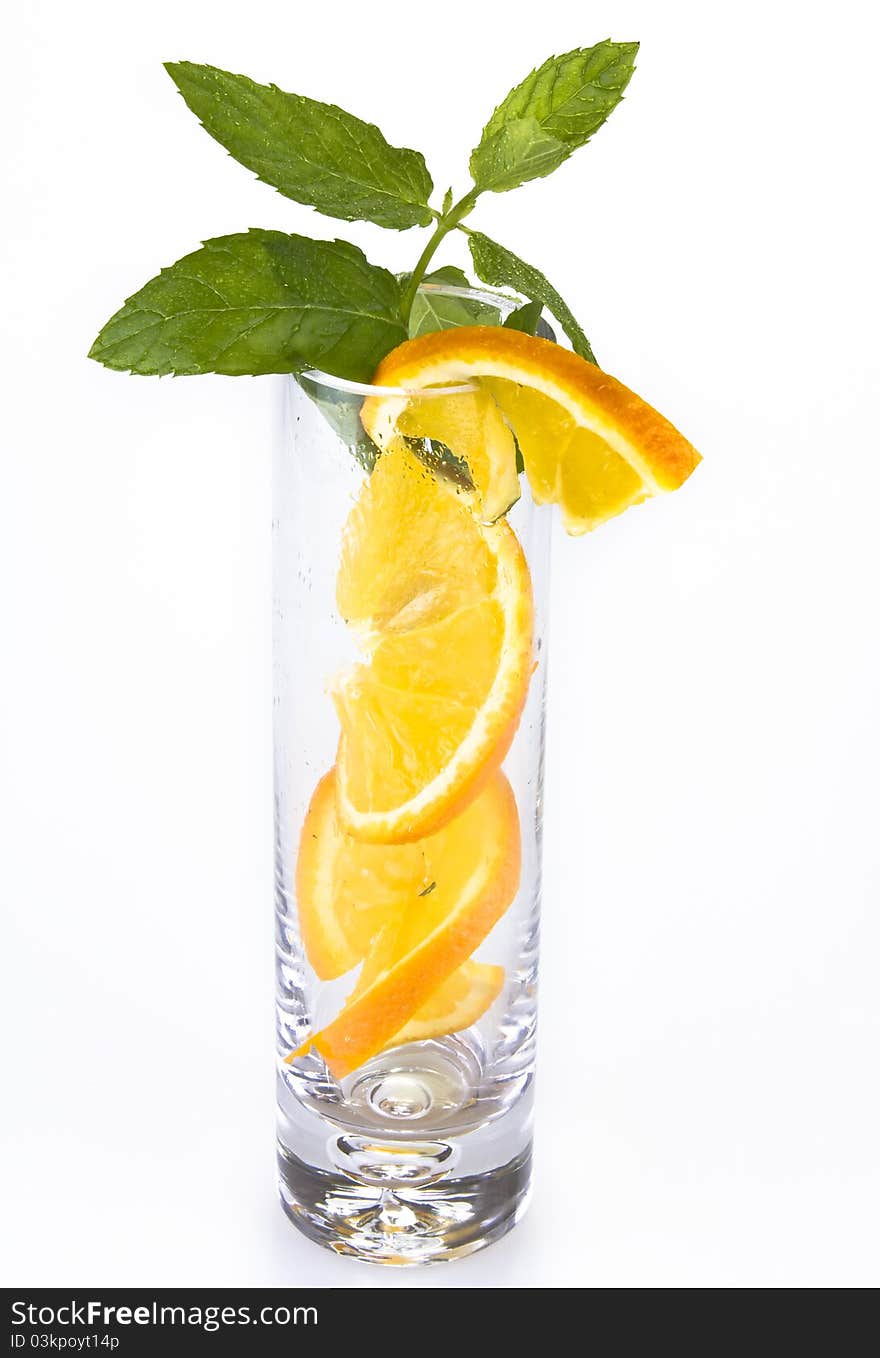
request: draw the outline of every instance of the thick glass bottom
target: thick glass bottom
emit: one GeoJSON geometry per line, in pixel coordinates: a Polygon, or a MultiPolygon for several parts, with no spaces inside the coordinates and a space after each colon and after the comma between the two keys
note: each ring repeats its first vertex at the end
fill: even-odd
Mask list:
{"type": "Polygon", "coordinates": [[[350,1135],[337,1137],[336,1155],[351,1159],[351,1172],[324,1170],[308,1164],[279,1143],[278,1165],[281,1202],[288,1217],[308,1238],[340,1255],[396,1266],[410,1266],[451,1260],[479,1250],[503,1236],[523,1214],[528,1203],[531,1171],[531,1145],[508,1163],[482,1173],[454,1177],[444,1166],[455,1158],[455,1146],[439,1142],[378,1143],[350,1135]]]}
{"type": "Polygon", "coordinates": [[[337,1253],[397,1265],[428,1263],[465,1255],[490,1243],[508,1231],[525,1209],[530,1181],[532,1088],[531,1072],[508,1063],[506,1073],[487,1080],[477,1046],[460,1036],[405,1046],[384,1052],[339,1085],[329,1079],[316,1058],[298,1071],[280,1063],[278,1093],[279,1172],[282,1203],[289,1217],[310,1238],[337,1253]]]}

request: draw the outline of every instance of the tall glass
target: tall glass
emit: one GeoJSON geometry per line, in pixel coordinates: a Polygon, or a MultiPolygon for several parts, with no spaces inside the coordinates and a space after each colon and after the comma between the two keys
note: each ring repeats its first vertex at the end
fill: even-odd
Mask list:
{"type": "Polygon", "coordinates": [[[359,421],[363,400],[381,391],[316,373],[285,380],[283,428],[276,448],[274,496],[274,672],[279,1180],[283,1209],[304,1234],[338,1253],[398,1265],[454,1258],[487,1245],[510,1229],[526,1207],[530,1178],[540,883],[549,526],[548,510],[534,506],[523,477],[522,497],[507,516],[528,563],[534,604],[533,671],[519,724],[502,767],[517,806],[521,860],[518,891],[470,958],[498,980],[498,995],[476,1021],[457,1031],[389,1045],[338,1080],[315,1049],[303,1050],[308,1037],[337,1016],[358,981],[358,967],[332,979],[319,979],[308,954],[297,890],[298,855],[303,851],[303,829],[317,786],[336,761],[340,726],[327,686],[358,654],[354,638],[339,614],[336,595],[343,532],[370,477],[375,455],[359,421]]]}

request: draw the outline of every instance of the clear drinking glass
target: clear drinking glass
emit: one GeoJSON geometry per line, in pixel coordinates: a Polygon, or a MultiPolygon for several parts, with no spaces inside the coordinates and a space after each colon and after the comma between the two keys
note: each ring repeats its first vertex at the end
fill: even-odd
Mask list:
{"type": "MultiPolygon", "coordinates": [[[[313,1050],[291,1062],[284,1059],[338,1012],[357,981],[357,970],[335,980],[319,980],[306,955],[298,916],[296,877],[301,830],[317,783],[334,765],[340,730],[327,683],[357,656],[354,641],[336,609],[336,584],[343,528],[367,479],[372,455],[358,419],[363,399],[381,390],[316,373],[285,380],[283,430],[276,449],[274,496],[274,679],[279,1179],[283,1209],[304,1234],[338,1253],[392,1264],[413,1264],[453,1258],[489,1244],[510,1229],[526,1207],[530,1178],[540,883],[549,528],[548,510],[534,506],[523,476],[522,497],[507,515],[529,565],[534,601],[534,668],[522,717],[502,767],[516,800],[521,838],[521,876],[517,895],[473,957],[505,969],[500,995],[474,1025],[446,1036],[389,1047],[338,1082],[313,1050]]],[[[480,295],[504,315],[515,303],[480,295]]],[[[432,288],[446,300],[475,294],[432,288]]]]}

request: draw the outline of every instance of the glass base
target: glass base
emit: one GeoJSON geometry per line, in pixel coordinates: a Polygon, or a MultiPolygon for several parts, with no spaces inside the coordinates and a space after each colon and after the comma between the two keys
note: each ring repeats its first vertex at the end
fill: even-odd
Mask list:
{"type": "Polygon", "coordinates": [[[454,1146],[441,1142],[381,1143],[350,1135],[336,1137],[332,1155],[342,1164],[348,1161],[350,1170],[335,1172],[311,1166],[279,1143],[279,1182],[282,1206],[290,1219],[308,1238],[338,1254],[389,1265],[411,1266],[459,1258],[491,1244],[510,1230],[528,1206],[531,1170],[531,1145],[507,1164],[478,1174],[447,1178],[456,1154],[454,1146]]]}
{"type": "Polygon", "coordinates": [[[338,1085],[313,1053],[293,1067],[280,1063],[278,1087],[279,1174],[282,1203],[289,1217],[307,1236],[337,1253],[399,1266],[456,1258],[489,1244],[510,1229],[526,1207],[531,1170],[532,1110],[531,1040],[523,1040],[505,1062],[495,1062],[491,1080],[485,1077],[485,1055],[474,1031],[445,1038],[406,1045],[383,1052],[338,1085]]]}

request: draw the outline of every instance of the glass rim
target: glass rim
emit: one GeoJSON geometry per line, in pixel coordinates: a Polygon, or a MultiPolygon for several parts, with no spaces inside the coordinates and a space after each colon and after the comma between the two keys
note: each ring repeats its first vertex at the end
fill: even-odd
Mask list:
{"type": "MultiPolygon", "coordinates": [[[[317,386],[328,388],[342,393],[367,397],[398,397],[407,400],[417,395],[421,397],[444,396],[469,393],[477,390],[476,384],[472,382],[439,386],[407,387],[376,385],[339,377],[316,368],[310,368],[293,375],[297,380],[305,379],[317,386]]],[[[504,294],[477,287],[465,287],[439,282],[422,282],[417,292],[438,294],[478,301],[497,308],[504,319],[527,300],[511,293],[504,294]]]]}

